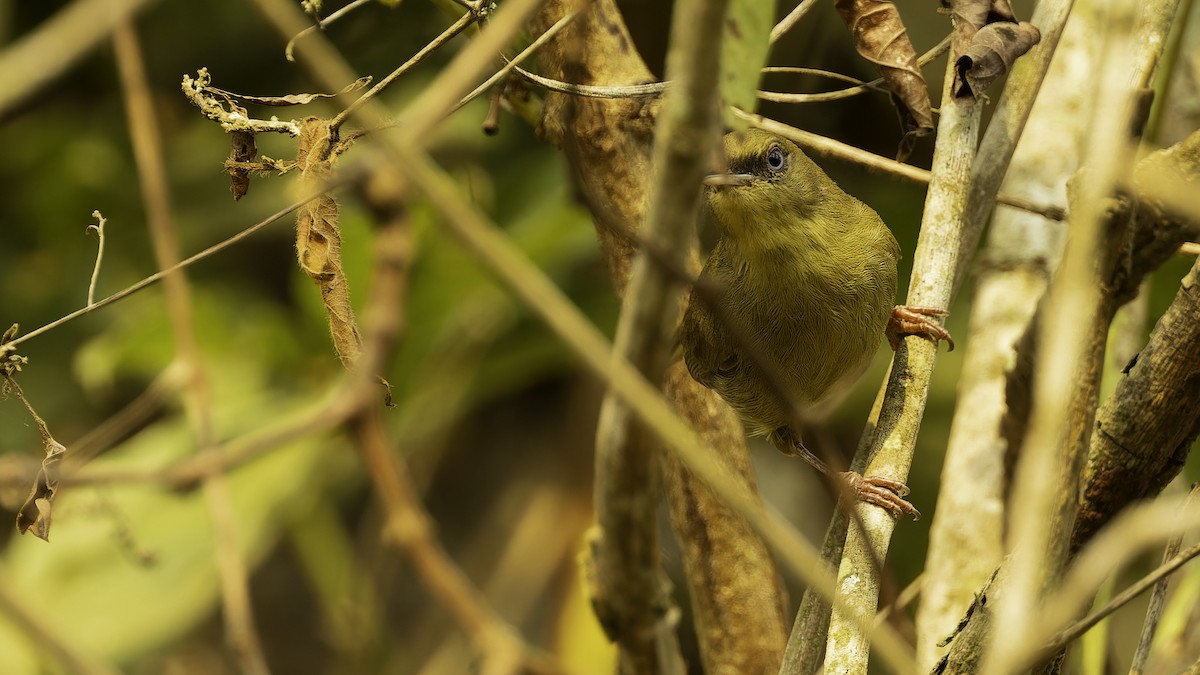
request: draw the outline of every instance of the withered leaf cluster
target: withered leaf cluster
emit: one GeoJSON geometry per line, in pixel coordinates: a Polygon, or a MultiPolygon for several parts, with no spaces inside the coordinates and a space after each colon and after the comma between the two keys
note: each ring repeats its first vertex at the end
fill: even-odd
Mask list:
{"type": "Polygon", "coordinates": [[[43,441],[44,457],[29,495],[17,513],[16,524],[18,531],[22,534],[29,532],[47,542],[51,523],[53,502],[57,493],[59,483],[57,467],[67,449],[52,437],[47,426],[28,401],[14,377],[29,360],[14,351],[10,344],[19,334],[19,324],[14,324],[0,336],[0,375],[3,379],[3,394],[15,393],[28,410],[38,429],[43,441]]]}
{"type": "Polygon", "coordinates": [[[43,430],[43,440],[44,458],[39,469],[29,495],[17,513],[16,526],[21,534],[29,532],[47,542],[51,523],[53,502],[58,490],[58,464],[67,451],[65,447],[43,430]]]}
{"type": "Polygon", "coordinates": [[[959,55],[955,63],[955,79],[952,91],[956,99],[973,102],[998,77],[1008,72],[1017,58],[1027,52],[1040,41],[1040,31],[1029,22],[1019,21],[1015,18],[1010,0],[991,0],[982,2],[954,3],[954,22],[953,53],[959,55]]]}
{"type": "MultiPolygon", "coordinates": [[[[929,91],[918,64],[917,55],[895,4],[889,0],[836,0],[835,6],[840,16],[850,29],[855,46],[859,54],[876,65],[888,87],[899,115],[904,135],[901,141],[897,159],[903,161],[910,153],[916,140],[931,133],[934,127],[929,91]]],[[[958,100],[974,102],[997,77],[1008,72],[1013,62],[1040,41],[1040,31],[1030,23],[1016,20],[1009,0],[974,0],[967,2],[955,2],[953,12],[954,34],[953,53],[959,55],[955,63],[955,81],[951,92],[958,100]]]]}

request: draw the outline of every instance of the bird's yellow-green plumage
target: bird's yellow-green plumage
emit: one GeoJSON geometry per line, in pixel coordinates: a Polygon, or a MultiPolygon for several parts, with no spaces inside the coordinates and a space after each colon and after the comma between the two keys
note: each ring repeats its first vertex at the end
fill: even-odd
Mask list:
{"type": "Polygon", "coordinates": [[[730,174],[709,178],[708,204],[721,235],[700,277],[719,290],[722,312],[716,313],[694,293],[680,329],[680,344],[687,367],[695,379],[716,391],[740,413],[752,434],[773,434],[792,422],[785,403],[778,398],[724,321],[731,321],[779,371],[782,383],[795,403],[811,407],[834,391],[838,384],[858,379],[878,348],[894,304],[900,248],[891,232],[872,209],[844,192],[792,142],[761,130],[729,134],[724,140],[730,174]]]}

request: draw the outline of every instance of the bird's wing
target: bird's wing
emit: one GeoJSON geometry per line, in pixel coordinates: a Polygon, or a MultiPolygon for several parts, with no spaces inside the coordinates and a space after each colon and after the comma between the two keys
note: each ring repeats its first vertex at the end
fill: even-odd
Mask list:
{"type": "Polygon", "coordinates": [[[693,291],[680,328],[680,341],[685,362],[692,377],[707,387],[714,388],[718,377],[728,378],[738,367],[738,357],[732,337],[721,320],[715,315],[706,301],[693,291]]]}

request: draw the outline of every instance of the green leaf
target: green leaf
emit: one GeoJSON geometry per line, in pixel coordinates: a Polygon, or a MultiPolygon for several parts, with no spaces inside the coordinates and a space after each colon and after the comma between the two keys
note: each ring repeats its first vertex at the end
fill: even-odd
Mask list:
{"type": "Polygon", "coordinates": [[[762,69],[766,64],[770,47],[769,38],[774,24],[775,0],[731,0],[727,11],[722,42],[720,91],[723,99],[722,113],[726,126],[735,129],[744,129],[747,123],[731,113],[728,106],[735,106],[747,112],[753,112],[757,105],[757,91],[762,69]]]}

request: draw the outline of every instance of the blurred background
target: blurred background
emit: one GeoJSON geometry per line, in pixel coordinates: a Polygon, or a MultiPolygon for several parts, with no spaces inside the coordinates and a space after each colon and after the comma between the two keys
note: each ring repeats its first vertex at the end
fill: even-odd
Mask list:
{"type": "MultiPolygon", "coordinates": [[[[417,245],[404,338],[387,371],[398,406],[385,416],[447,550],[507,621],[582,672],[611,672],[611,652],[589,611],[577,561],[591,516],[592,442],[602,389],[542,326],[444,233],[431,209],[417,197],[411,207],[417,245]]],[[[336,431],[284,446],[230,474],[240,545],[251,567],[252,603],[268,661],[275,673],[457,673],[471,670],[471,648],[446,611],[421,587],[407,559],[381,544],[382,511],[350,439],[336,431]]],[[[209,513],[199,490],[172,490],[148,481],[91,487],[64,487],[55,506],[50,544],[0,527],[0,586],[59,638],[129,673],[236,673],[224,639],[209,513]]],[[[85,231],[95,209],[106,217],[106,250],[96,296],[106,296],[156,272],[112,49],[106,43],[0,121],[0,329],[19,322],[25,333],[85,305],[98,239],[85,231]]],[[[136,20],[167,161],[173,219],[185,257],[235,233],[291,202],[289,177],[254,177],[248,196],[234,203],[223,166],[230,140],[182,98],[180,78],[207,66],[217,87],[256,96],[319,91],[303,70],[283,58],[284,42],[249,3],[156,3],[136,20]]],[[[201,349],[213,390],[216,433],[222,441],[285,419],[319,400],[341,375],[316,287],[296,268],[291,217],[188,269],[201,349]]],[[[612,334],[617,308],[586,209],[575,199],[564,159],[521,120],[505,113],[494,138],[480,133],[488,103],[482,99],[443,123],[433,144],[435,158],[459,179],[465,194],[502,226],[604,331],[612,334]]],[[[20,349],[30,361],[18,381],[67,453],[153,385],[173,362],[175,350],[161,287],[155,286],[31,340],[20,349]]],[[[393,8],[372,2],[326,30],[359,73],[382,78],[450,24],[452,17],[431,3],[414,0],[393,8]]],[[[924,520],[900,524],[888,563],[897,589],[920,574],[963,349],[940,357],[910,485],[924,520]]],[[[873,94],[831,103],[760,108],[767,116],[893,157],[900,128],[887,97],[873,94]]],[[[195,452],[178,395],[168,395],[97,447],[96,466],[153,469],[195,452]]],[[[876,77],[829,4],[820,4],[772,51],[772,64],[824,68],[867,80],[876,77]]],[[[813,470],[758,443],[754,451],[764,495],[812,539],[820,540],[832,508],[813,470]]],[[[882,213],[905,250],[901,297],[916,240],[925,188],[818,157],[835,181],[882,213]]],[[[0,400],[0,505],[11,518],[26,496],[42,441],[19,400],[0,400]]],[[[847,453],[856,445],[890,352],[882,348],[871,371],[811,437],[847,453]]],[[[366,295],[373,233],[369,217],[353,198],[341,198],[346,273],[356,303],[366,295]]],[[[5,673],[62,672],[43,644],[0,612],[0,669],[5,673]]],[[[626,1],[622,5],[635,40],[651,68],[660,74],[672,4],[626,1]]],[[[0,1],[0,39],[7,48],[68,3],[0,1]]],[[[393,110],[401,110],[467,42],[459,37],[383,95],[393,110]]],[[[949,20],[926,3],[901,6],[918,52],[931,48],[948,32],[949,20]]],[[[1169,301],[1190,261],[1178,257],[1157,275],[1150,290],[1151,323],[1169,301]]],[[[822,91],[839,85],[812,76],[770,75],[762,86],[777,91],[822,91]]],[[[294,141],[259,134],[259,151],[277,159],[294,155],[294,141]]],[[[259,118],[333,114],[318,103],[303,109],[251,109],[259,118]]],[[[669,536],[664,542],[679,604],[688,604],[669,536]]],[[[967,291],[948,321],[952,334],[966,336],[967,291]]],[[[937,103],[945,57],[924,69],[937,103]]],[[[924,139],[910,161],[928,168],[933,139],[924,139]]]]}

